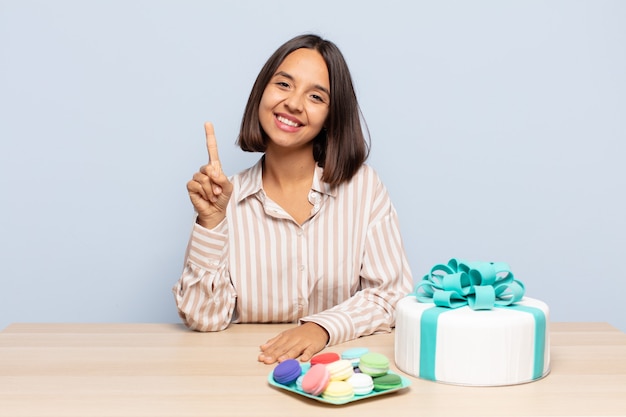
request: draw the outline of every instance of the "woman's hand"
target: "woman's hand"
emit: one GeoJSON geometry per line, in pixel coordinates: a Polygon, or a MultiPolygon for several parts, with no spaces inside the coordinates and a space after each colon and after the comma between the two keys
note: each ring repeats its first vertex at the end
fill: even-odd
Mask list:
{"type": "Polygon", "coordinates": [[[317,324],[312,322],[306,322],[306,323],[288,330],[284,331],[260,346],[261,352],[257,360],[266,364],[272,364],[276,362],[281,362],[287,359],[294,359],[299,357],[302,362],[310,361],[311,357],[325,348],[329,340],[329,336],[325,329],[317,324]]]}
{"type": "Polygon", "coordinates": [[[204,227],[211,229],[218,225],[225,217],[226,210],[233,188],[232,184],[224,174],[221,167],[213,125],[209,122],[205,123],[206,143],[209,160],[208,164],[201,167],[200,169],[187,184],[187,189],[192,203],[198,215],[197,219],[197,223],[204,227]]]}

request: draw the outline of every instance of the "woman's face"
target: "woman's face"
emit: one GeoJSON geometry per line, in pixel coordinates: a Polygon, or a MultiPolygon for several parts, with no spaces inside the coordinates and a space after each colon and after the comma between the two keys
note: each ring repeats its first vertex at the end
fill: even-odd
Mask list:
{"type": "Polygon", "coordinates": [[[259,108],[259,120],[264,131],[271,140],[267,147],[275,146],[294,149],[310,145],[312,141],[323,127],[328,114],[330,101],[330,86],[328,70],[325,62],[320,53],[315,50],[303,48],[290,53],[279,66],[264,91],[259,108]]]}

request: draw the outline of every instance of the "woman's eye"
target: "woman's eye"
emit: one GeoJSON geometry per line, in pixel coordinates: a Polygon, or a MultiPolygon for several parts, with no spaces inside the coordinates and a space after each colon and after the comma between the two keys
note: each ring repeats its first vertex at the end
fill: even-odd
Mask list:
{"type": "Polygon", "coordinates": [[[280,81],[276,83],[279,86],[284,88],[288,88],[289,86],[289,84],[285,82],[281,81],[280,81]]]}
{"type": "Polygon", "coordinates": [[[310,96],[314,99],[313,100],[320,102],[324,102],[324,101],[323,97],[314,94],[314,95],[310,96]]]}

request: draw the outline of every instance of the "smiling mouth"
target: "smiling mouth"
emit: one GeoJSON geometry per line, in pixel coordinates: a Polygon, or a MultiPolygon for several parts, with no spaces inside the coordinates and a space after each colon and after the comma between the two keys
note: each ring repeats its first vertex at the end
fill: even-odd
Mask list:
{"type": "Polygon", "coordinates": [[[276,115],[277,120],[282,123],[289,126],[294,127],[298,127],[302,126],[301,124],[292,120],[291,120],[279,115],[276,115]]]}

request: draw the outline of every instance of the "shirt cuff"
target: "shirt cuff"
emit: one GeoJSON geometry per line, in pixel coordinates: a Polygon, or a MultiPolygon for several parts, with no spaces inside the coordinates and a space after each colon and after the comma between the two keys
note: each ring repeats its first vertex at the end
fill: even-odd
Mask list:
{"type": "Polygon", "coordinates": [[[200,225],[195,223],[192,231],[189,243],[188,261],[202,268],[209,270],[216,270],[221,263],[225,261],[228,243],[228,224],[225,219],[213,229],[207,229],[200,225]]]}
{"type": "Polygon", "coordinates": [[[330,346],[345,342],[356,338],[356,329],[349,315],[341,311],[334,310],[334,311],[327,310],[323,312],[301,318],[298,323],[312,322],[317,324],[325,329],[329,335],[327,346],[330,346]]]}

